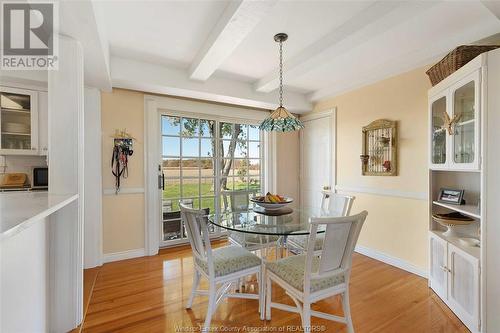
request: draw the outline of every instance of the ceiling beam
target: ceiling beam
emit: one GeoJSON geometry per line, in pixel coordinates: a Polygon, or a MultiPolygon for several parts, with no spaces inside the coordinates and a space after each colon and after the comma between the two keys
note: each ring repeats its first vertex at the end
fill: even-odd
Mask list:
{"type": "MultiPolygon", "coordinates": [[[[267,93],[255,92],[252,83],[236,81],[229,79],[215,76],[205,83],[191,80],[186,70],[157,65],[139,61],[115,57],[111,57],[111,74],[113,87],[194,99],[270,110],[276,109],[278,100],[277,92],[267,93]]],[[[308,101],[305,95],[289,91],[285,91],[286,107],[291,111],[297,113],[308,112],[312,110],[312,103],[308,101]]]]}
{"type": "MultiPolygon", "coordinates": [[[[318,67],[323,65],[339,55],[347,52],[358,45],[365,42],[378,35],[394,28],[394,26],[427,9],[434,5],[434,2],[426,2],[420,1],[416,2],[376,1],[322,38],[307,47],[295,56],[284,63],[284,75],[288,81],[301,76],[318,67]]],[[[269,92],[275,90],[279,84],[277,70],[274,70],[256,82],[255,87],[256,90],[262,92],[269,92]]]]}
{"type": "Polygon", "coordinates": [[[71,37],[82,43],[84,55],[84,71],[85,85],[98,88],[107,91],[112,91],[109,61],[109,46],[103,27],[101,14],[92,1],[88,0],[83,0],[79,1],[63,1],[59,2],[60,21],[59,26],[60,33],[71,37]]]}
{"type": "Polygon", "coordinates": [[[273,8],[277,1],[275,0],[262,1],[244,0],[230,1],[224,12],[204,44],[195,57],[190,69],[189,75],[191,79],[203,81],[207,80],[233,52],[242,41],[269,12],[273,8]]]}

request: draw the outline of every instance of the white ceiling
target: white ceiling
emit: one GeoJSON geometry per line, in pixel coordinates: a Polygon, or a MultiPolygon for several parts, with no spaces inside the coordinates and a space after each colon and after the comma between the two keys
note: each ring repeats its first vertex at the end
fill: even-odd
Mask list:
{"type": "Polygon", "coordinates": [[[169,89],[183,89],[186,94],[197,89],[224,96],[225,90],[234,90],[237,98],[246,98],[245,94],[270,103],[276,97],[278,48],[273,39],[274,33],[285,32],[290,36],[284,47],[285,69],[285,85],[297,103],[290,108],[297,112],[309,111],[313,102],[434,62],[457,45],[471,43],[500,32],[500,21],[495,14],[495,8],[480,1],[331,1],[249,0],[227,1],[111,1],[93,0],[92,5],[98,14],[101,36],[109,43],[111,79],[116,87],[113,76],[120,77],[120,84],[126,87],[125,60],[136,66],[147,65],[150,72],[175,73],[176,80],[141,75],[144,89],[154,86],[160,91],[162,85],[174,85],[169,89]],[[121,65],[113,67],[114,58],[121,65]],[[233,81],[235,87],[228,89],[233,81]]]}

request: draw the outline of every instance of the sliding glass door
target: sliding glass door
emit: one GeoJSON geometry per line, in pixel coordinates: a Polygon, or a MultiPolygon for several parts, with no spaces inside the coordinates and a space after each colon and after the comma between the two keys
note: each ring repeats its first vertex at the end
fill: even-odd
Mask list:
{"type": "MultiPolygon", "coordinates": [[[[180,201],[193,208],[200,209],[206,209],[210,213],[219,213],[224,210],[247,209],[250,204],[248,200],[249,196],[260,193],[262,181],[261,137],[257,124],[245,124],[208,119],[201,117],[187,117],[171,114],[161,114],[162,152],[162,170],[164,177],[164,186],[162,198],[162,233],[161,237],[162,245],[165,246],[186,241],[186,236],[180,214],[179,205],[180,201]]],[[[210,228],[215,237],[220,235],[220,230],[210,228]]]]}

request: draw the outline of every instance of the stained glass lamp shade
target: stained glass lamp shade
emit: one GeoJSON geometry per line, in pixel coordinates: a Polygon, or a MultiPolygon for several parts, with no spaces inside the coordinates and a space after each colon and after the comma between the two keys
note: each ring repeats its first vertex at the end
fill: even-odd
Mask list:
{"type": "Polygon", "coordinates": [[[300,130],[304,127],[303,123],[288,111],[283,105],[283,51],[282,46],[283,42],[287,40],[288,36],[284,33],[279,33],[274,36],[274,40],[279,43],[279,53],[280,59],[279,70],[279,107],[271,113],[271,115],[262,122],[259,127],[260,130],[269,131],[287,132],[300,130]]]}

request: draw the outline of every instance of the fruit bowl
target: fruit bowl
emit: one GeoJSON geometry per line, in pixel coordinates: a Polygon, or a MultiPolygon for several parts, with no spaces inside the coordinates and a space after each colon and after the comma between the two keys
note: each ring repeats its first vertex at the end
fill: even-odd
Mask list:
{"type": "Polygon", "coordinates": [[[257,196],[250,198],[250,201],[263,208],[266,210],[277,210],[282,208],[293,202],[293,198],[286,197],[279,195],[274,195],[270,193],[268,193],[264,196],[257,196]]]}

